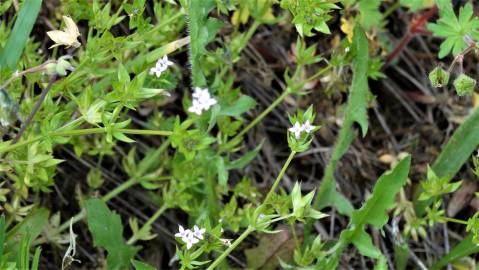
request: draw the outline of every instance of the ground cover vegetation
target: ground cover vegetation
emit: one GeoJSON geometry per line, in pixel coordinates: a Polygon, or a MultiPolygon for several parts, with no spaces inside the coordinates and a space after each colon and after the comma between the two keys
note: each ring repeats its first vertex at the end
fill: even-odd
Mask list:
{"type": "Polygon", "coordinates": [[[476,1],[418,0],[70,0],[4,0],[0,4],[0,269],[400,269],[476,269],[479,246],[479,127],[479,96],[476,92],[479,22],[476,1]]]}

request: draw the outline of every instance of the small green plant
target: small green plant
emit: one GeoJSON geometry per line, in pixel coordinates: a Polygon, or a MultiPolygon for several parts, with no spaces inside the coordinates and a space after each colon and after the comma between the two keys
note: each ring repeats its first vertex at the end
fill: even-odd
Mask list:
{"type": "MultiPolygon", "coordinates": [[[[61,0],[56,7],[42,0],[6,1],[0,3],[0,39],[0,200],[0,269],[94,268],[150,270],[168,267],[183,269],[338,269],[344,266],[344,253],[360,257],[364,267],[406,269],[414,263],[420,269],[438,269],[479,251],[479,211],[458,219],[446,212],[447,197],[458,193],[466,178],[458,174],[479,145],[479,109],[474,110],[447,139],[436,160],[419,164],[407,151],[417,151],[412,142],[398,144],[394,132],[398,126],[383,120],[380,89],[369,89],[370,78],[376,88],[389,73],[386,69],[415,34],[425,32],[422,26],[438,11],[437,21],[427,24],[428,34],[441,39],[437,58],[453,57],[447,69],[439,64],[427,75],[433,87],[454,87],[458,96],[473,96],[477,82],[463,63],[478,50],[479,20],[474,14],[474,3],[467,2],[456,11],[451,1],[268,0],[86,1],[61,0]],[[375,167],[379,179],[360,191],[360,200],[341,190],[340,164],[351,147],[358,153],[357,141],[372,141],[365,154],[378,144],[377,127],[383,128],[393,143],[380,151],[394,151],[384,159],[391,169],[375,167]],[[412,249],[434,232],[433,227],[454,222],[455,235],[464,234],[443,257],[427,256],[428,266],[412,249]],[[398,9],[414,18],[413,13],[427,8],[410,26],[400,44],[385,57],[392,44],[387,31],[398,9]],[[292,168],[303,166],[312,157],[320,169],[305,180],[303,172],[293,179],[292,168]],[[161,257],[168,257],[167,263],[155,263],[152,254],[167,245],[161,257]],[[245,252],[246,263],[235,258],[239,252],[245,252]],[[253,237],[259,238],[255,247],[248,248],[253,237]],[[369,122],[369,108],[378,117],[369,122]],[[330,238],[323,236],[328,222],[330,238]],[[284,162],[274,167],[274,157],[284,162]],[[271,114],[280,120],[273,126],[271,114]],[[267,167],[263,173],[254,166],[267,167]],[[329,155],[317,156],[328,149],[329,155]],[[34,24],[40,15],[42,24],[34,24]]],[[[472,155],[472,174],[479,178],[479,156],[472,155]]],[[[366,168],[352,166],[353,173],[364,177],[366,168]]],[[[425,98],[410,94],[411,100],[423,102],[425,98]]]]}

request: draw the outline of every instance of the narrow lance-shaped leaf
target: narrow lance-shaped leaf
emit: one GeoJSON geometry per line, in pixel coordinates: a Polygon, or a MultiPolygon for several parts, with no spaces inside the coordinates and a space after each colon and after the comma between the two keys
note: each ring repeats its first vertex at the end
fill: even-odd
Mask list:
{"type": "Polygon", "coordinates": [[[452,262],[456,260],[472,254],[475,254],[479,252],[479,246],[476,244],[472,242],[472,235],[469,235],[465,238],[458,244],[447,254],[444,256],[430,267],[431,270],[441,269],[447,265],[447,264],[452,262]]]}
{"type": "Polygon", "coordinates": [[[354,30],[353,42],[353,46],[355,53],[355,58],[353,64],[353,78],[343,126],[340,131],[338,136],[338,140],[333,151],[331,159],[326,169],[318,194],[315,204],[315,208],[319,210],[329,205],[334,205],[340,213],[349,215],[353,209],[349,201],[336,191],[336,183],[334,175],[338,161],[342,157],[349,147],[354,137],[354,133],[352,127],[355,121],[360,125],[363,137],[368,131],[367,110],[366,112],[368,93],[367,73],[368,67],[368,42],[364,31],[360,26],[356,26],[354,30]]]}
{"type": "Polygon", "coordinates": [[[334,254],[330,260],[330,265],[336,265],[342,251],[351,243],[357,248],[362,255],[378,259],[384,257],[381,253],[373,244],[370,236],[365,232],[365,226],[369,224],[380,230],[386,224],[389,218],[387,211],[394,206],[394,198],[406,182],[409,171],[411,161],[411,157],[407,156],[398,163],[394,169],[383,174],[376,183],[372,194],[360,209],[353,211],[350,222],[349,229],[345,230],[341,233],[340,239],[334,248],[334,254]]]}
{"type": "Polygon", "coordinates": [[[14,70],[22,53],[37,17],[41,6],[42,0],[26,0],[22,6],[16,21],[3,50],[1,50],[0,55],[0,70],[7,67],[14,70]]]}

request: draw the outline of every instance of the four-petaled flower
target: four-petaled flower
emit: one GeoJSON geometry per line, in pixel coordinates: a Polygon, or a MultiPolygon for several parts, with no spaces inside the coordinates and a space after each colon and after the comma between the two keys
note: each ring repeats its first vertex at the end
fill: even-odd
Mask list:
{"type": "Polygon", "coordinates": [[[163,72],[171,65],[173,65],[173,62],[169,61],[167,55],[165,55],[157,61],[155,67],[151,68],[150,71],[150,75],[154,75],[153,74],[157,77],[160,77],[162,73],[163,72]]]}
{"type": "Polygon", "coordinates": [[[302,132],[311,133],[315,127],[316,126],[311,125],[310,120],[307,120],[307,121],[302,124],[301,124],[298,122],[295,123],[292,127],[288,129],[288,131],[294,134],[296,139],[299,139],[301,135],[302,132]]]}
{"type": "Polygon", "coordinates": [[[179,227],[179,232],[175,234],[175,237],[179,237],[182,238],[186,237],[190,232],[191,234],[191,230],[187,229],[186,231],[180,224],[179,227]]]}
{"type": "Polygon", "coordinates": [[[201,115],[203,111],[206,111],[211,107],[217,103],[217,100],[211,96],[207,88],[202,88],[196,87],[192,96],[193,98],[191,107],[187,109],[190,112],[198,114],[196,115],[201,115]]]}
{"type": "Polygon", "coordinates": [[[175,234],[175,237],[179,237],[186,245],[187,249],[189,249],[195,244],[204,239],[204,234],[206,230],[205,228],[201,228],[201,230],[198,226],[194,225],[194,231],[187,229],[185,230],[180,224],[179,226],[179,232],[175,234]]]}
{"type": "Polygon", "coordinates": [[[205,228],[200,229],[197,225],[195,225],[192,234],[193,232],[194,237],[198,238],[199,239],[203,240],[204,238],[203,234],[204,234],[206,230],[205,229],[205,228]]]}
{"type": "Polygon", "coordinates": [[[186,243],[187,250],[188,249],[189,249],[195,244],[199,242],[200,240],[196,238],[195,237],[191,231],[185,236],[187,237],[182,238],[182,241],[186,243]]]}
{"type": "Polygon", "coordinates": [[[309,133],[313,130],[314,126],[311,125],[309,120],[307,120],[301,127],[304,132],[309,133]]]}
{"type": "Polygon", "coordinates": [[[298,122],[297,122],[293,125],[294,126],[288,129],[288,130],[293,133],[294,133],[296,139],[299,139],[300,137],[300,135],[303,130],[303,129],[300,123],[298,122]]]}

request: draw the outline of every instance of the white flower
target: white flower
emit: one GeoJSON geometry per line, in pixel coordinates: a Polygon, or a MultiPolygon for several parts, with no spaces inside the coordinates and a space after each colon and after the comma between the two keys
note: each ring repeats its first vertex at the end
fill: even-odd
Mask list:
{"type": "Polygon", "coordinates": [[[77,48],[81,45],[77,39],[80,35],[78,28],[74,21],[69,16],[63,16],[63,20],[65,24],[65,27],[63,31],[58,30],[48,31],[47,35],[56,43],[50,47],[50,49],[62,45],[68,48],[72,47],[77,48]]]}
{"type": "Polygon", "coordinates": [[[231,247],[231,239],[220,239],[221,242],[225,245],[229,247],[230,245],[231,247]]]}
{"type": "Polygon", "coordinates": [[[304,123],[303,124],[301,127],[304,132],[309,133],[314,129],[314,126],[310,124],[310,121],[309,120],[304,123]]]}
{"type": "Polygon", "coordinates": [[[190,232],[186,235],[187,236],[182,238],[182,241],[186,243],[187,249],[190,249],[192,246],[200,241],[199,239],[195,238],[192,231],[188,230],[190,232]]]}
{"type": "Polygon", "coordinates": [[[187,229],[185,230],[180,224],[179,227],[179,232],[175,234],[175,237],[178,237],[183,238],[187,236],[187,235],[191,233],[191,230],[187,229]]]}
{"type": "Polygon", "coordinates": [[[187,109],[190,112],[197,113],[195,114],[201,115],[203,111],[206,111],[211,107],[217,103],[217,100],[211,96],[207,88],[202,88],[196,87],[193,94],[192,95],[193,98],[191,107],[187,109]]]}
{"type": "Polygon", "coordinates": [[[157,77],[160,77],[162,73],[162,72],[166,71],[169,66],[173,65],[173,62],[169,61],[167,55],[165,55],[157,61],[155,67],[151,68],[150,71],[150,75],[154,75],[153,74],[157,77]]]}
{"type": "Polygon", "coordinates": [[[293,133],[294,133],[296,139],[299,139],[300,137],[300,135],[303,130],[303,129],[300,123],[298,122],[296,122],[293,127],[289,128],[288,130],[293,133]]]}
{"type": "Polygon", "coordinates": [[[203,233],[204,234],[206,230],[205,229],[205,228],[200,229],[197,225],[195,225],[192,233],[194,236],[195,237],[202,240],[204,239],[203,233]]]}

